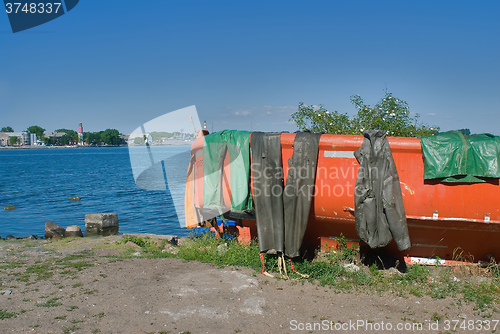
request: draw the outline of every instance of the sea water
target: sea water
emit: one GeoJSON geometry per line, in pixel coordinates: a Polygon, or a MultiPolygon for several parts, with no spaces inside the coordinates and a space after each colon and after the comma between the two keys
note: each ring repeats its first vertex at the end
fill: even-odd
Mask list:
{"type": "MultiPolygon", "coordinates": [[[[184,219],[181,213],[177,216],[173,203],[172,196],[184,196],[179,186],[173,190],[145,190],[138,187],[134,179],[127,147],[100,147],[94,148],[11,149],[0,149],[0,236],[4,238],[8,235],[27,236],[31,234],[44,235],[45,222],[51,221],[63,227],[78,225],[84,231],[85,214],[90,213],[113,212],[118,214],[120,233],[140,233],[171,234],[180,236],[189,235],[189,230],[180,227],[179,221],[184,219]],[[16,206],[16,210],[4,210],[4,206],[16,206]],[[80,201],[71,201],[67,198],[79,196],[80,201]]],[[[187,152],[190,146],[182,145],[163,146],[160,150],[169,151],[171,168],[177,168],[172,174],[179,178],[176,183],[180,185],[185,178],[189,155],[176,153],[187,152]]]]}

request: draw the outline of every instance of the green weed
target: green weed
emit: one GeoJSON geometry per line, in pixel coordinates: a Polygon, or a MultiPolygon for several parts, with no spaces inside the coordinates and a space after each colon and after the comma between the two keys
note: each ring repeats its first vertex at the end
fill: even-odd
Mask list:
{"type": "Polygon", "coordinates": [[[35,305],[38,307],[56,307],[61,305],[63,304],[57,301],[61,298],[57,297],[55,297],[48,300],[44,303],[40,304],[40,303],[35,305]]]}
{"type": "Polygon", "coordinates": [[[0,320],[16,317],[17,315],[17,313],[5,311],[6,310],[0,310],[0,320]]]}
{"type": "Polygon", "coordinates": [[[53,272],[51,270],[51,266],[48,262],[44,264],[36,264],[27,268],[25,273],[32,274],[32,273],[37,275],[36,281],[48,279],[53,276],[53,272]]]}

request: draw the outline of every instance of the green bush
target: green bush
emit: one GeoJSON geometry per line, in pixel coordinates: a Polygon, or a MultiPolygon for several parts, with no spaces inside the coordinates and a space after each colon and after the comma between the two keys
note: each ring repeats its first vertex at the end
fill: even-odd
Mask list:
{"type": "Polygon", "coordinates": [[[349,117],[347,113],[331,112],[325,109],[322,105],[316,106],[312,105],[308,106],[303,103],[299,103],[298,110],[291,115],[291,119],[295,122],[300,131],[309,131],[315,133],[361,135],[366,130],[372,129],[385,130],[388,136],[414,137],[416,136],[433,135],[439,133],[439,127],[429,127],[418,122],[419,115],[411,116],[407,102],[394,97],[391,93],[386,92],[384,97],[373,107],[367,105],[359,95],[351,96],[351,101],[358,111],[355,117],[349,117]]]}

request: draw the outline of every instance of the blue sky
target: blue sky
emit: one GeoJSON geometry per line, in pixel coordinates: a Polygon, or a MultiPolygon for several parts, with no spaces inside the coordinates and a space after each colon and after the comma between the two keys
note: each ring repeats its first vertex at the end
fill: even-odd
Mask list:
{"type": "Polygon", "coordinates": [[[442,130],[469,128],[475,133],[488,132],[499,135],[500,113],[500,1],[268,1],[129,1],[82,0],[72,11],[55,20],[29,30],[13,34],[6,14],[0,15],[0,127],[12,126],[16,132],[38,124],[49,131],[59,128],[76,128],[81,121],[86,131],[98,131],[113,127],[127,134],[147,121],[171,111],[196,104],[201,121],[207,120],[209,130],[236,129],[271,131],[295,131],[295,126],[287,121],[299,102],[324,105],[326,109],[355,114],[349,99],[352,94],[360,94],[368,104],[375,104],[384,94],[385,89],[409,103],[411,113],[419,113],[426,124],[440,126],[442,130]]]}

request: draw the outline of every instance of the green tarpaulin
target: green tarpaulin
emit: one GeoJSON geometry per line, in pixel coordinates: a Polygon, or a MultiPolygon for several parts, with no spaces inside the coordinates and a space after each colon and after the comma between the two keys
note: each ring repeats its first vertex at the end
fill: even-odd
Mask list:
{"type": "Polygon", "coordinates": [[[424,179],[437,179],[442,182],[486,182],[488,178],[500,178],[500,163],[499,159],[500,149],[500,137],[489,134],[464,135],[461,131],[449,131],[432,136],[421,137],[421,142],[424,161],[424,179]]]}
{"type": "Polygon", "coordinates": [[[224,210],[223,203],[222,184],[223,168],[229,166],[222,166],[227,153],[229,154],[230,164],[230,176],[231,202],[231,211],[243,211],[252,209],[252,197],[250,196],[249,179],[250,162],[249,145],[249,140],[250,132],[246,131],[224,130],[204,137],[203,156],[203,166],[204,208],[211,209],[220,209],[224,210]]]}

